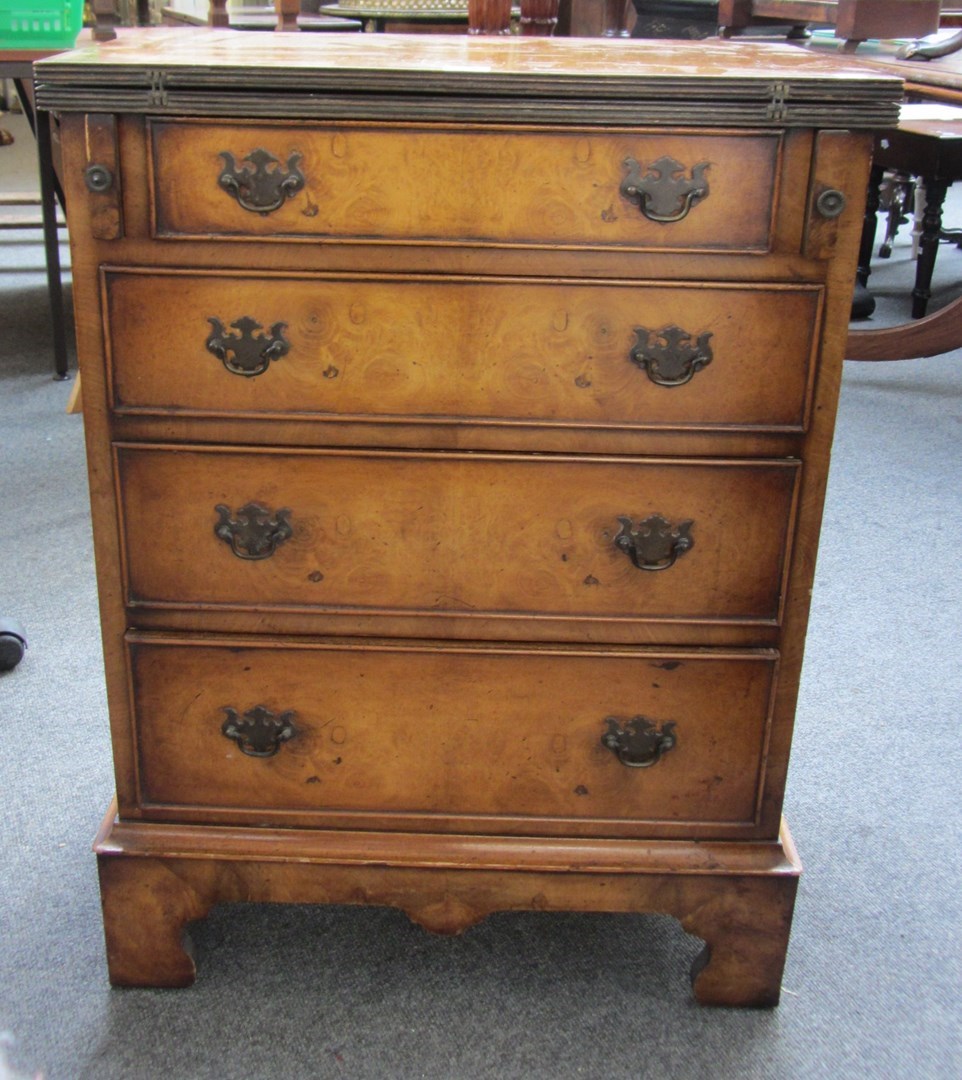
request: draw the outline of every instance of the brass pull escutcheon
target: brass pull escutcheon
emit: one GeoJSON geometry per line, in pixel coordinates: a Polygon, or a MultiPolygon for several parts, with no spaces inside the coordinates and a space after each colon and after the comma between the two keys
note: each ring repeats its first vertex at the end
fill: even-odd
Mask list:
{"type": "Polygon", "coordinates": [[[282,743],[292,739],[298,733],[292,723],[295,713],[291,710],[276,715],[262,705],[258,705],[241,715],[232,707],[222,707],[227,716],[221,727],[222,734],[227,738],[235,741],[242,752],[248,756],[264,758],[274,756],[282,743]]]}
{"type": "Polygon", "coordinates": [[[618,516],[621,528],[613,543],[628,555],[633,565],[640,570],[655,571],[665,570],[673,566],[678,557],[691,549],[695,544],[689,532],[694,522],[690,520],[683,521],[673,528],[670,522],[659,514],[652,514],[636,526],[630,517],[618,516]]]}
{"type": "Polygon", "coordinates": [[[847,200],[843,192],[836,189],[825,189],[818,197],[816,201],[816,210],[823,217],[829,220],[837,218],[843,213],[847,204],[847,200]]]}
{"type": "Polygon", "coordinates": [[[286,169],[282,168],[279,160],[267,151],[259,148],[247,155],[239,166],[232,153],[225,151],[218,154],[224,162],[224,168],[218,179],[219,186],[238,202],[243,209],[265,215],[278,209],[305,186],[305,178],[297,167],[302,155],[294,150],[288,157],[286,169]]]}
{"type": "Polygon", "coordinates": [[[256,502],[249,502],[232,516],[231,508],[221,503],[214,507],[219,519],[214,527],[215,535],[230,546],[234,555],[245,560],[260,560],[272,556],[278,546],[294,534],[288,518],[292,511],[286,507],[273,512],[256,502]]]}
{"type": "Polygon", "coordinates": [[[90,192],[96,194],[103,194],[109,191],[114,183],[114,177],[112,172],[107,166],[97,163],[92,163],[84,170],[84,182],[90,192]]]}
{"type": "Polygon", "coordinates": [[[643,716],[639,715],[623,723],[615,717],[606,717],[607,730],[601,739],[602,744],[615,754],[622,765],[631,768],[645,768],[655,765],[663,755],[676,746],[675,722],[665,721],[658,730],[654,723],[643,716]]]}
{"type": "Polygon", "coordinates": [[[693,207],[708,197],[710,190],[706,177],[709,162],[703,162],[693,167],[690,176],[686,175],[687,167],[667,154],[645,166],[630,156],[623,163],[629,172],[619,187],[622,196],[637,206],[647,219],[662,224],[673,223],[684,219],[693,207]]]}
{"type": "Polygon", "coordinates": [[[289,352],[290,344],[282,335],[287,324],[279,322],[272,325],[269,332],[257,334],[264,327],[248,316],[243,316],[230,324],[235,333],[229,333],[217,317],[207,317],[212,329],[205,345],[210,353],[220,359],[228,372],[245,377],[253,377],[265,372],[273,360],[278,360],[289,352]]]}
{"type": "Polygon", "coordinates": [[[711,363],[713,355],[709,342],[713,335],[709,330],[694,338],[692,334],[672,324],[656,331],[643,327],[635,327],[636,343],[630,352],[630,359],[645,371],[652,382],[665,387],[676,387],[688,383],[696,373],[711,363]]]}

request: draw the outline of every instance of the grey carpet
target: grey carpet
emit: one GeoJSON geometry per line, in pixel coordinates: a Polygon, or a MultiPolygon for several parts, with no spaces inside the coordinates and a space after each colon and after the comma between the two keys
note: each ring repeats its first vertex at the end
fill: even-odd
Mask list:
{"type": "MultiPolygon", "coordinates": [[[[3,508],[0,518],[0,611],[23,619],[31,645],[21,667],[0,677],[0,781],[4,810],[0,846],[0,1054],[19,1075],[61,1078],[567,1078],[952,1078],[962,1075],[960,897],[960,513],[962,354],[896,364],[847,364],[786,806],[805,867],[780,1005],[774,1012],[702,1009],[690,1001],[686,967],[700,945],[667,918],[527,914],[496,916],[457,939],[432,938],[389,909],[242,906],[218,908],[195,932],[200,978],[188,991],[116,991],[107,984],[91,841],[112,790],[80,418],[63,414],[69,386],[51,381],[50,338],[38,233],[0,233],[0,432],[3,508]]],[[[903,252],[874,277],[889,316],[904,295],[908,261],[903,252]]],[[[962,277],[962,252],[941,253],[942,300],[962,277]]]]}

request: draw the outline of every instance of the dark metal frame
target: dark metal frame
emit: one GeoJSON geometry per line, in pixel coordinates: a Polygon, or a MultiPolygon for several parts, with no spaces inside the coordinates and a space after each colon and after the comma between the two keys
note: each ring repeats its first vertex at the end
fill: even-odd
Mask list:
{"type": "Polygon", "coordinates": [[[40,186],[40,201],[53,341],[55,378],[62,381],[69,378],[66,328],[59,246],[59,227],[57,219],[57,206],[65,207],[64,195],[53,165],[50,113],[34,108],[33,99],[27,91],[27,83],[32,80],[32,66],[29,61],[18,62],[0,62],[0,77],[11,78],[22,106],[24,115],[37,143],[40,186]]]}

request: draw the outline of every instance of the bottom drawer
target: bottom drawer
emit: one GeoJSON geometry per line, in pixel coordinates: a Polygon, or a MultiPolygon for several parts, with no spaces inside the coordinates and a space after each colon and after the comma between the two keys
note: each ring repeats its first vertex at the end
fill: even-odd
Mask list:
{"type": "Polygon", "coordinates": [[[544,835],[645,836],[742,833],[757,822],[777,661],[772,651],[729,652],[612,647],[539,647],[384,641],[229,638],[129,635],[139,782],[139,813],[157,820],[544,835]]]}

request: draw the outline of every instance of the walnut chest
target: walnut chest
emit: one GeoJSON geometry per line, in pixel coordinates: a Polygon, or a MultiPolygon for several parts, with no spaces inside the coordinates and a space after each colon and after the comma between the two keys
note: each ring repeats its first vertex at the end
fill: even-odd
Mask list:
{"type": "Polygon", "coordinates": [[[186,985],[195,976],[182,928],[216,903],[236,900],[393,904],[432,931],[457,932],[496,910],[668,912],[707,944],[693,977],[699,1001],[729,1004],[776,1003],[800,868],[781,811],[873,126],[894,124],[898,83],[776,45],[262,35],[146,30],[38,65],[38,99],[61,123],[117,798],[97,840],[110,976],[119,985],[186,985]]]}

